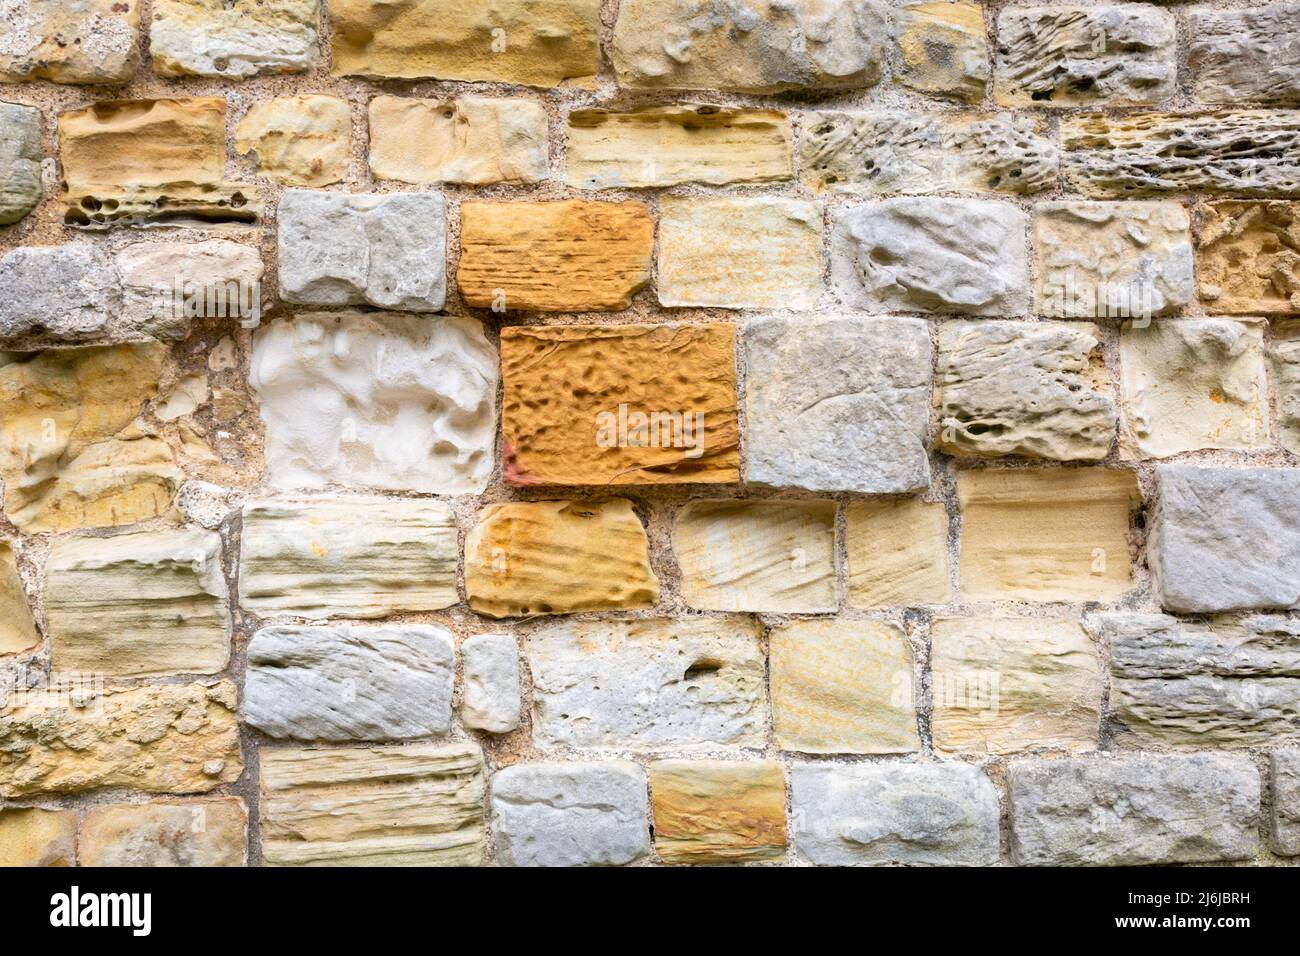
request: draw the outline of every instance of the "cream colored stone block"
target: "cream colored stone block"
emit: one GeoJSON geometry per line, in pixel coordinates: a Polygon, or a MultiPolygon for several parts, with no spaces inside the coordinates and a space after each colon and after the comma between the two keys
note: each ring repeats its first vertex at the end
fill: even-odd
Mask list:
{"type": "Polygon", "coordinates": [[[88,810],[82,822],[78,844],[80,865],[98,867],[236,867],[246,864],[248,813],[243,801],[235,796],[207,800],[99,806],[88,810]]]}
{"type": "Polygon", "coordinates": [[[73,811],[62,811],[15,807],[0,810],[0,867],[69,867],[76,865],[77,814],[73,811]]]}
{"type": "Polygon", "coordinates": [[[235,129],[235,148],[239,154],[253,157],[261,174],[277,182],[291,185],[320,187],[343,181],[347,177],[351,131],[351,113],[346,101],[336,97],[321,95],[300,95],[260,101],[253,104],[235,129]]]}
{"type": "Polygon", "coordinates": [[[916,498],[852,501],[847,507],[848,600],[851,606],[867,608],[945,603],[951,599],[948,544],[948,514],[943,504],[926,502],[916,498]]]}
{"type": "Polygon", "coordinates": [[[16,562],[12,546],[9,542],[0,541],[0,655],[21,653],[37,646],[41,639],[36,627],[16,562]]]}

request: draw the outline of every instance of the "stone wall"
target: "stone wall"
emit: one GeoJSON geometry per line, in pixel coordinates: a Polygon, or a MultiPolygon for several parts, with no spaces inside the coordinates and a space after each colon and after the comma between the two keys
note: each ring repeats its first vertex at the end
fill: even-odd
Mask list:
{"type": "Polygon", "coordinates": [[[777,0],[397,0],[14,0],[0,5],[0,748],[0,864],[991,864],[1293,863],[1300,850],[1300,57],[1300,4],[1001,4],[777,0]]]}

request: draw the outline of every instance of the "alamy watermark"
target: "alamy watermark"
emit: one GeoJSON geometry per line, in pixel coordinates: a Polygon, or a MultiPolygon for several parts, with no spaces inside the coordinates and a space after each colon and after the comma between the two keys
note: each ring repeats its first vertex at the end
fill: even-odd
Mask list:
{"type": "Polygon", "coordinates": [[[633,409],[626,403],[620,403],[615,411],[600,411],[596,416],[596,445],[601,448],[666,448],[681,449],[685,458],[698,459],[703,454],[705,437],[705,417],[703,412],[675,411],[645,411],[633,409]]]}
{"type": "Polygon", "coordinates": [[[169,316],[176,320],[229,318],[239,320],[242,327],[252,329],[260,324],[262,309],[261,282],[247,282],[240,280],[217,281],[201,283],[190,281],[177,274],[171,285],[159,283],[153,287],[153,313],[157,316],[169,316]]]}

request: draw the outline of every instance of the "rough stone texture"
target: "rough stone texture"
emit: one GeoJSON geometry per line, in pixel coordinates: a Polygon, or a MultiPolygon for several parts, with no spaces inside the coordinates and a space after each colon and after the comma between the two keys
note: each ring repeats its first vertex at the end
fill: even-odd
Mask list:
{"type": "Polygon", "coordinates": [[[1211,448],[1257,448],[1269,443],[1268,393],[1262,322],[1215,319],[1188,319],[1155,323],[1142,327],[1126,322],[1120,340],[1121,389],[1127,416],[1123,444],[1145,457],[1166,457],[1183,452],[1211,448]]]}
{"type": "Polygon", "coordinates": [[[154,0],[150,36],[150,49],[154,70],[161,76],[197,76],[231,78],[242,78],[264,73],[304,72],[316,64],[320,0],[154,0]]]}
{"type": "Polygon", "coordinates": [[[1157,600],[1166,611],[1189,613],[1213,613],[1235,610],[1300,607],[1300,512],[1294,507],[1300,495],[1300,469],[1203,467],[1188,465],[1161,465],[1156,468],[1157,506],[1147,548],[1157,600]]]}
{"type": "Polygon", "coordinates": [[[167,444],[139,427],[136,420],[154,394],[168,350],[159,344],[51,350],[15,357],[5,365],[0,358],[0,432],[6,436],[0,447],[0,477],[4,482],[5,515],[21,530],[29,533],[122,525],[163,515],[182,479],[167,444]]]}
{"type": "Polygon", "coordinates": [[[1132,587],[1129,539],[1130,513],[1140,500],[1133,471],[1088,468],[1084,469],[961,471],[956,482],[963,521],[960,566],[961,591],[967,600],[1106,601],[1117,599],[1132,587]]]}
{"type": "Polygon", "coordinates": [[[1300,5],[1272,2],[1258,9],[1224,9],[1195,8],[1189,11],[1187,32],[1189,41],[1188,61],[1194,95],[1200,102],[1230,104],[1252,101],[1282,104],[1300,104],[1300,49],[1293,41],[1300,29],[1300,5]]]}
{"type": "Polygon", "coordinates": [[[1127,729],[1136,736],[1138,745],[1229,746],[1263,745],[1300,738],[1296,717],[1300,712],[1300,622],[1285,617],[1260,615],[1209,622],[1185,621],[1159,614],[1122,612],[1094,615],[1087,623],[1111,648],[1111,705],[1127,729]]]}
{"type": "Polygon", "coordinates": [[[998,16],[994,92],[997,102],[1013,106],[1119,106],[1155,103],[1173,96],[1176,90],[1177,56],[1175,20],[1172,13],[1149,5],[1126,4],[1095,7],[1039,7],[1006,9],[998,16]]]}
{"type": "Polygon", "coordinates": [[[1101,665],[1096,647],[1076,621],[1035,618],[940,618],[931,625],[931,685],[933,708],[931,731],[937,753],[996,755],[1041,749],[1079,752],[1098,748],[1102,701],[1101,665]]]}
{"type": "Polygon", "coordinates": [[[162,793],[198,793],[236,781],[242,772],[235,685],[225,680],[208,687],[200,684],[166,684],[84,696],[74,687],[32,690],[10,696],[8,708],[0,714],[0,798],[47,793],[76,793],[104,787],[124,787],[162,793]]]}
{"type": "Polygon", "coordinates": [[[224,181],[226,154],[225,118],[227,101],[222,97],[165,99],[140,99],[99,102],[83,110],[61,113],[58,118],[58,141],[64,188],[61,196],[65,224],[100,230],[117,225],[135,225],[227,223],[250,224],[257,221],[261,206],[250,186],[224,181]]]}
{"type": "Polygon", "coordinates": [[[0,338],[15,340],[28,336],[42,336],[58,341],[76,341],[96,338],[113,326],[121,311],[121,291],[119,278],[110,256],[98,247],[83,242],[71,242],[63,245],[40,247],[18,247],[0,259],[0,338]]]}
{"type": "Polygon", "coordinates": [[[1179,310],[1191,302],[1193,290],[1193,257],[1187,211],[1178,202],[1086,202],[1044,202],[1035,206],[1033,238],[1038,271],[1034,305],[1039,313],[1059,317],[1084,318],[1121,317],[1147,319],[1179,310]]]}
{"type": "Polygon", "coordinates": [[[250,320],[261,315],[261,281],[264,269],[259,250],[227,239],[210,239],[198,242],[138,242],[125,246],[115,254],[113,262],[121,281],[122,310],[120,323],[107,325],[104,333],[111,339],[132,340],[146,338],[173,341],[184,339],[190,328],[192,314],[199,311],[205,318],[250,320]]]}
{"type": "Polygon", "coordinates": [[[209,531],[180,529],[126,534],[108,538],[63,538],[56,542],[47,561],[45,601],[52,667],[58,671],[105,674],[114,677],[152,677],[184,673],[214,674],[224,669],[229,657],[229,617],[226,605],[227,586],[222,573],[220,535],[209,531]]]}
{"type": "MultiPolygon", "coordinates": [[[[1058,176],[1059,154],[1042,121],[1005,114],[937,113],[892,110],[862,112],[822,111],[806,113],[801,133],[801,179],[814,192],[885,194],[894,193],[926,193],[944,190],[1030,194],[1055,187],[1058,176]]],[[[956,4],[934,4],[952,10],[956,4]]]]}
{"type": "Polygon", "coordinates": [[[441,100],[376,95],[369,104],[369,165],[375,178],[418,184],[456,183],[477,185],[501,183],[532,184],[549,178],[547,115],[541,105],[529,99],[467,96],[441,100]]]}
{"type": "Polygon", "coordinates": [[[846,533],[848,601],[850,606],[868,608],[946,603],[951,597],[947,540],[949,519],[944,504],[908,498],[850,502],[846,508],[846,533]]]}
{"type": "Polygon", "coordinates": [[[135,72],[139,61],[137,40],[140,12],[138,0],[8,0],[0,10],[0,82],[20,82],[38,80],[72,84],[117,84],[127,82],[135,72]]]}
{"type": "Polygon", "coordinates": [[[1275,852],[1285,856],[1300,856],[1300,749],[1275,750],[1271,756],[1272,791],[1273,797],[1272,834],[1272,845],[1275,852]]]}
{"type": "Polygon", "coordinates": [[[278,206],[278,236],[280,295],[285,302],[334,306],[367,304],[379,308],[421,312],[439,312],[445,301],[446,208],[443,196],[433,193],[369,194],[326,192],[293,189],[285,192],[278,206]]]}
{"type": "Polygon", "coordinates": [[[543,748],[565,747],[631,750],[695,750],[730,746],[761,747],[765,732],[764,654],[759,641],[760,626],[752,618],[728,617],[559,622],[531,633],[526,647],[534,684],[532,721],[535,741],[543,748]]]}
{"type": "Polygon", "coordinates": [[[785,501],[771,502],[726,499],[691,501],[677,514],[672,531],[673,552],[681,570],[681,591],[687,606],[707,610],[785,613],[835,612],[837,606],[834,543],[835,502],[831,501],[785,501]]]}
{"type": "Polygon", "coordinates": [[[469,605],[477,613],[494,618],[653,607],[659,596],[659,582],[650,567],[647,535],[628,498],[600,502],[577,501],[507,502],[489,505],[465,540],[465,587],[469,605]]]}
{"type": "Polygon", "coordinates": [[[867,87],[877,82],[883,73],[884,45],[888,35],[887,10],[873,0],[762,0],[736,5],[702,3],[695,0],[628,0],[620,6],[614,34],[613,61],[620,86],[634,88],[681,89],[717,89],[754,93],[773,93],[788,90],[824,91],[867,87]]]}
{"type": "Polygon", "coordinates": [[[497,355],[476,318],[349,312],[301,314],[263,326],[254,336],[249,378],[266,428],[266,459],[269,482],[280,488],[317,488],[332,485],[447,494],[482,493],[493,471],[496,424],[497,355]]]}
{"type": "Polygon", "coordinates": [[[637,202],[596,202],[567,200],[546,202],[466,202],[461,205],[461,254],[456,282],[468,305],[501,311],[579,312],[588,311],[620,311],[629,307],[632,296],[649,282],[655,228],[646,206],[637,202]]]}
{"type": "Polygon", "coordinates": [[[76,865],[77,817],[75,811],[59,811],[36,808],[8,808],[0,810],[0,868],[15,867],[70,867],[76,865]]]}
{"type": "Polygon", "coordinates": [[[244,116],[236,128],[235,147],[238,154],[252,157],[261,174],[277,182],[290,185],[319,187],[344,181],[348,171],[351,130],[351,114],[348,102],[337,97],[320,95],[302,95],[277,98],[255,103],[244,116]]]}
{"type": "Polygon", "coordinates": [[[514,485],[602,485],[736,482],[740,470],[733,325],[719,323],[700,325],[533,326],[504,328],[501,333],[503,465],[505,481],[514,485]]]}
{"type": "Polygon", "coordinates": [[[1197,246],[1198,296],[1208,311],[1227,313],[1292,313],[1300,311],[1300,203],[1279,201],[1221,201],[1202,205],[1199,210],[1201,220],[1197,246]]]}
{"type": "Polygon", "coordinates": [[[932,351],[926,323],[916,318],[791,318],[776,316],[751,320],[744,333],[747,368],[745,387],[747,422],[747,480],[756,484],[824,491],[853,491],[871,493],[907,492],[928,487],[931,475],[925,445],[929,414],[932,351]]]}
{"type": "Polygon", "coordinates": [[[1248,196],[1300,195],[1300,110],[1218,111],[1200,114],[1148,113],[1112,117],[1089,115],[1061,119],[1062,171],[1068,187],[1096,197],[1123,197],[1195,190],[1212,194],[1231,193],[1248,196]]]}
{"type": "Polygon", "coordinates": [[[497,0],[485,8],[482,4],[450,4],[442,0],[408,0],[396,5],[386,0],[334,0],[328,5],[332,25],[333,69],[335,74],[398,79],[428,78],[509,83],[540,87],[595,87],[598,59],[601,0],[497,0]]]}
{"type": "Polygon", "coordinates": [[[978,767],[962,763],[938,764],[881,763],[846,766],[811,764],[795,765],[791,775],[795,844],[800,855],[817,865],[993,865],[998,859],[1000,810],[996,788],[978,767]]]}
{"type": "Polygon", "coordinates": [[[668,197],[661,199],[656,289],[660,305],[667,307],[706,306],[728,308],[768,308],[811,309],[821,294],[822,254],[821,250],[822,212],[818,203],[779,197],[718,198],[668,197]]]}
{"type": "Polygon", "coordinates": [[[456,604],[457,528],[450,508],[443,502],[415,499],[386,499],[374,497],[339,497],[292,500],[258,500],[244,506],[238,594],[242,608],[264,618],[286,615],[313,618],[375,619],[398,613],[436,610],[456,604]]]}
{"type": "Polygon", "coordinates": [[[405,624],[376,627],[335,626],[329,627],[282,626],[259,629],[248,644],[245,695],[245,722],[270,736],[308,741],[400,740],[446,733],[450,730],[455,668],[455,647],[450,631],[431,625],[405,624]]]}
{"type": "Polygon", "coordinates": [[[1127,866],[1243,860],[1254,856],[1260,795],[1259,774],[1248,758],[1216,754],[1189,755],[1141,755],[1011,763],[1009,773],[1013,857],[1019,865],[1127,866]]]}
{"type": "Polygon", "coordinates": [[[21,220],[40,202],[43,192],[41,180],[41,163],[43,156],[43,126],[40,110],[22,105],[0,102],[0,226],[11,224],[21,220]]]}
{"type": "Polygon", "coordinates": [[[482,861],[484,775],[483,756],[477,744],[460,742],[322,749],[268,748],[262,752],[260,772],[262,850],[265,864],[273,866],[478,866],[482,861]]]}
{"type": "Polygon", "coordinates": [[[899,60],[893,79],[902,85],[921,92],[950,96],[965,101],[983,100],[990,71],[983,10],[977,3],[926,2],[906,4],[894,11],[892,33],[898,52],[899,60]]]}
{"type": "Polygon", "coordinates": [[[1097,329],[1092,323],[1074,323],[959,320],[943,324],[939,329],[935,400],[939,413],[938,448],[947,454],[989,457],[1010,455],[1067,461],[1100,460],[1106,456],[1114,439],[1118,415],[1097,329]]]}
{"type": "Polygon", "coordinates": [[[1028,277],[1025,244],[1025,213],[1009,203],[996,201],[925,198],[903,198],[849,207],[837,215],[831,238],[831,282],[835,292],[847,305],[875,312],[898,311],[949,312],[983,315],[1015,315],[1028,311],[1028,277]]]}
{"type": "Polygon", "coordinates": [[[1295,454],[1300,455],[1300,321],[1275,322],[1271,325],[1274,337],[1270,345],[1270,357],[1272,361],[1279,425],[1283,447],[1295,454]]]}
{"type": "Polygon", "coordinates": [[[773,761],[664,760],[651,763],[649,770],[654,821],[654,846],[661,860],[668,863],[687,864],[739,863],[783,858],[786,849],[785,782],[781,765],[773,761]]]}
{"type": "Polygon", "coordinates": [[[248,813],[243,801],[232,796],[216,799],[178,803],[123,804],[94,807],[87,812],[81,826],[79,841],[80,865],[94,867],[243,867],[246,858],[248,813]]]}
{"type": "Polygon", "coordinates": [[[517,765],[504,768],[494,775],[491,799],[493,827],[499,861],[505,865],[541,867],[623,865],[648,853],[649,839],[646,824],[646,786],[644,770],[629,761],[602,762],[517,765]]]}
{"type": "Polygon", "coordinates": [[[41,641],[15,560],[13,548],[9,541],[0,541],[0,655],[21,653],[37,646],[41,641]]]}
{"type": "Polygon", "coordinates": [[[467,728],[480,729],[494,734],[507,733],[520,727],[521,699],[519,650],[515,639],[508,634],[481,634],[465,639],[460,646],[463,670],[462,691],[460,707],[461,720],[467,728]]]}
{"type": "Polygon", "coordinates": [[[785,180],[793,178],[791,123],[786,113],[780,111],[675,105],[645,107],[625,112],[596,109],[571,110],[567,125],[565,182],[580,189],[661,187],[693,182],[714,185],[785,180]]]}

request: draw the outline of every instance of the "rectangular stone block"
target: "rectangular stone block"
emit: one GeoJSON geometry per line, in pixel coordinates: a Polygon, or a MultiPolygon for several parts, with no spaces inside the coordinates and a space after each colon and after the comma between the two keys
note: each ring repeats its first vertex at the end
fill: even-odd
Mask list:
{"type": "Polygon", "coordinates": [[[1292,42],[1300,30],[1300,5],[1272,2],[1253,9],[1214,9],[1208,6],[1191,8],[1188,12],[1188,63],[1194,95],[1200,102],[1231,104],[1254,101],[1278,104],[1300,104],[1300,49],[1292,42]]]}
{"type": "Polygon", "coordinates": [[[521,690],[518,644],[511,634],[478,634],[463,640],[460,648],[463,668],[462,691],[460,705],[461,719],[466,727],[483,730],[493,734],[507,733],[518,728],[521,721],[521,690]]]}
{"type": "Polygon", "coordinates": [[[32,808],[13,807],[0,810],[0,868],[17,867],[70,867],[76,864],[77,815],[75,811],[51,810],[32,808]]]}
{"type": "Polygon", "coordinates": [[[243,800],[235,797],[223,797],[206,800],[97,806],[90,809],[82,820],[78,844],[80,865],[95,867],[237,867],[246,863],[248,814],[243,800]]]}
{"type": "Polygon", "coordinates": [[[1199,299],[1208,312],[1236,314],[1300,313],[1300,202],[1227,200],[1202,204],[1197,209],[1200,222],[1196,250],[1199,299]]]}
{"type": "Polygon", "coordinates": [[[653,809],[655,849],[663,862],[677,864],[739,863],[783,858],[786,849],[785,782],[781,765],[774,761],[661,760],[651,764],[649,770],[653,809]]]}
{"type": "Polygon", "coordinates": [[[350,163],[352,119],[349,103],[340,97],[307,94],[264,99],[254,103],[235,129],[235,151],[255,164],[260,174],[276,182],[298,186],[321,187],[345,181],[350,163]]]}
{"type": "Polygon", "coordinates": [[[154,0],[150,30],[150,51],[154,71],[162,76],[200,76],[224,79],[239,79],[265,73],[274,74],[304,72],[316,65],[320,0],[223,0],[219,4],[203,0],[154,0]]]}
{"type": "Polygon", "coordinates": [[[132,79],[139,62],[138,37],[140,0],[11,0],[4,11],[5,41],[0,48],[0,82],[11,83],[41,80],[67,84],[121,84],[132,79]]]}
{"type": "Polygon", "coordinates": [[[244,507],[239,587],[240,606],[262,618],[281,617],[376,619],[397,613],[437,610],[457,603],[457,525],[447,503],[418,499],[384,499],[371,496],[252,501],[244,507]]]}
{"type": "Polygon", "coordinates": [[[10,225],[23,219],[41,201],[43,194],[41,164],[44,157],[44,127],[41,110],[24,105],[0,102],[0,225],[10,225]]]}
{"type": "Polygon", "coordinates": [[[765,182],[789,179],[793,177],[792,134],[788,114],[776,110],[728,109],[711,106],[651,106],[620,113],[602,109],[574,109],[568,114],[565,182],[579,189],[662,187],[693,182],[716,185],[744,182],[765,182]]]}
{"type": "Polygon", "coordinates": [[[264,863],[271,866],[477,866],[483,860],[484,808],[484,761],[478,744],[458,742],[323,749],[263,748],[261,755],[261,831],[264,863]]]}
{"type": "Polygon", "coordinates": [[[1275,750],[1271,756],[1271,767],[1273,803],[1272,826],[1272,847],[1275,853],[1285,856],[1300,856],[1300,749],[1275,750]]]}
{"type": "Polygon", "coordinates": [[[938,2],[906,3],[894,11],[891,32],[898,58],[893,77],[896,82],[916,91],[968,101],[983,100],[990,71],[984,13],[979,3],[938,2]]]}
{"type": "Polygon", "coordinates": [[[0,541],[0,655],[17,654],[36,647],[41,641],[41,636],[37,629],[15,558],[12,544],[7,541],[0,541]]]}
{"type": "Polygon", "coordinates": [[[1300,321],[1275,321],[1271,324],[1273,333],[1269,348],[1276,393],[1277,415],[1282,446],[1294,454],[1300,454],[1300,321]]]}
{"type": "Polygon", "coordinates": [[[961,471],[956,479],[963,522],[961,544],[960,575],[962,594],[967,600],[1076,601],[1108,601],[1117,599],[1132,587],[1129,535],[1130,515],[1140,499],[1133,471],[1088,468],[1084,469],[961,471]]]}
{"type": "Polygon", "coordinates": [[[547,750],[558,747],[604,750],[706,750],[721,747],[761,747],[767,719],[764,688],[765,657],[759,641],[760,627],[752,618],[729,616],[675,620],[655,618],[618,621],[560,622],[533,631],[526,646],[534,684],[533,733],[537,745],[547,750]]]}
{"type": "Polygon", "coordinates": [[[503,466],[505,480],[512,485],[593,485],[723,483],[738,481],[739,450],[733,325],[721,323],[694,325],[595,325],[507,327],[501,333],[503,466]]]}
{"type": "Polygon", "coordinates": [[[854,607],[869,608],[947,603],[951,597],[948,545],[949,518],[944,504],[927,502],[917,498],[849,502],[846,508],[847,529],[848,603],[854,607]]]}

